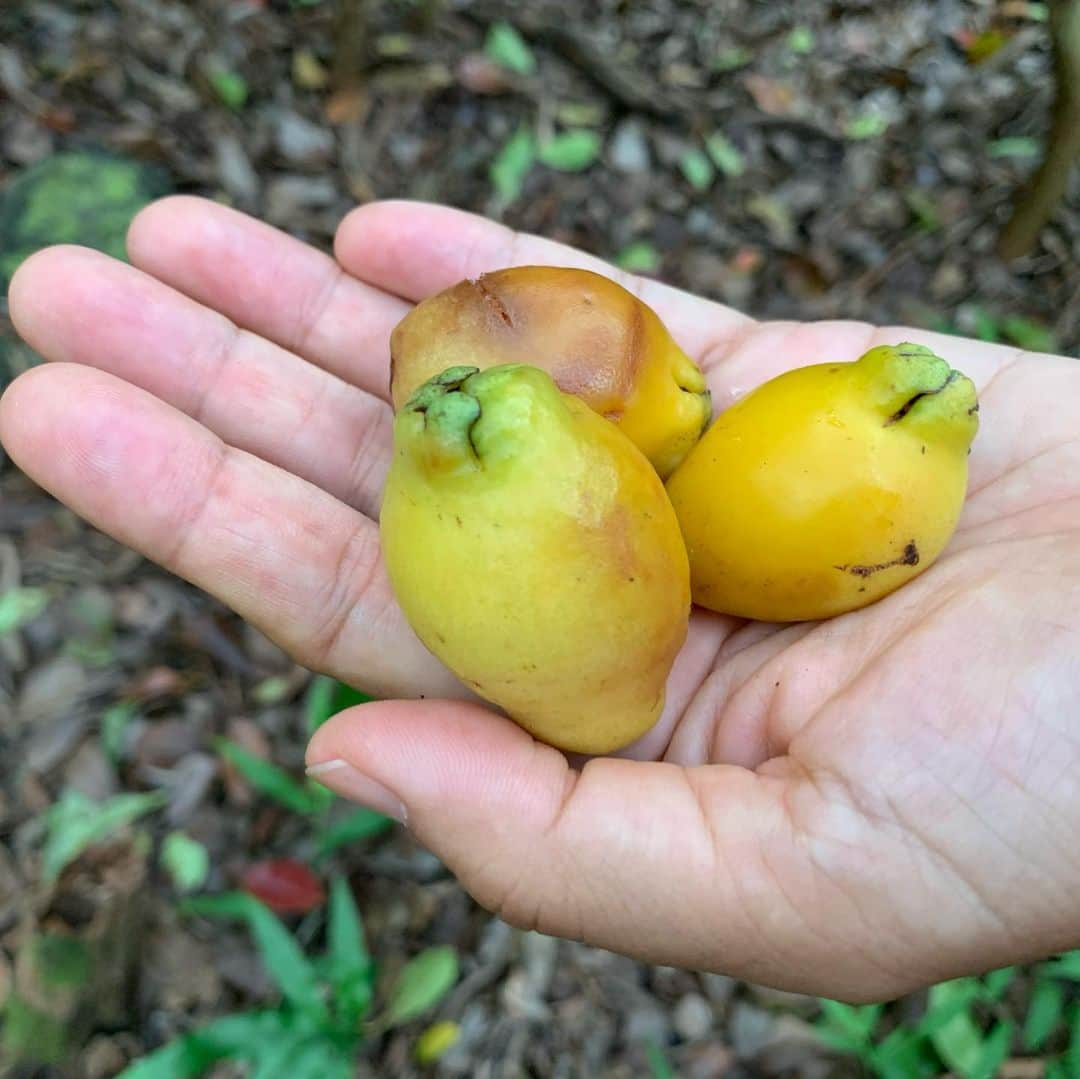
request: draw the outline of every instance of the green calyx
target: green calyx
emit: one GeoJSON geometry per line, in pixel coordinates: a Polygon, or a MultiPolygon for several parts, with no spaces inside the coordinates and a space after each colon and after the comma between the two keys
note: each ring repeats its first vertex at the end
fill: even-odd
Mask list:
{"type": "Polygon", "coordinates": [[[540,411],[551,413],[551,405],[562,405],[561,395],[549,375],[538,368],[522,364],[507,364],[481,370],[471,366],[451,367],[430,379],[414,392],[395,422],[395,440],[400,449],[414,454],[428,472],[441,475],[478,470],[520,453],[525,444],[536,438],[539,430],[550,426],[537,418],[540,411]]]}
{"type": "Polygon", "coordinates": [[[855,365],[865,379],[873,407],[880,413],[884,427],[910,432],[923,439],[968,447],[976,434],[978,405],[975,387],[971,380],[927,347],[911,343],[903,343],[895,346],[880,346],[864,354],[855,365]]]}

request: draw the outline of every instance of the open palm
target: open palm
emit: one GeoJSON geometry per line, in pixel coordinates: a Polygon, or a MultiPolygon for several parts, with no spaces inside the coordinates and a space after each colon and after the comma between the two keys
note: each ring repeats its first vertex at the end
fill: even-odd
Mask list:
{"type": "Polygon", "coordinates": [[[376,517],[389,458],[388,335],[412,303],[464,277],[509,264],[548,263],[615,271],[578,252],[444,207],[388,202],[357,209],[341,226],[334,260],[245,217],[201,200],[178,197],[151,206],[134,224],[128,245],[135,269],[79,248],[50,249],[27,262],[11,285],[11,316],[30,344],[54,363],[18,378],[0,402],[0,436],[23,469],[88,520],[219,597],[305,662],[390,699],[342,714],[319,731],[308,753],[327,785],[403,817],[478,899],[510,920],[639,956],[852,999],[880,999],[944,977],[1047,954],[1080,943],[1080,861],[1075,844],[1080,808],[1080,366],[1070,361],[903,329],[877,330],[859,323],[759,324],[729,310],[651,282],[628,280],[708,373],[718,408],[791,365],[854,359],[873,344],[921,340],[977,381],[982,407],[965,516],[945,556],[915,581],[873,607],[823,623],[773,627],[696,612],[659,725],[627,753],[576,767],[478,703],[418,643],[393,600],[379,557],[376,517]]]}

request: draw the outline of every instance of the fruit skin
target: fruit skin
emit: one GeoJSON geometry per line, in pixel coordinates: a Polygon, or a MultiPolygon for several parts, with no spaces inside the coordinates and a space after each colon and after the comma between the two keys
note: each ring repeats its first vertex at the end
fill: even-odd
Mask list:
{"type": "Polygon", "coordinates": [[[459,678],[541,740],[568,751],[596,754],[614,751],[645,733],[660,716],[668,673],[687,632],[690,603],[688,562],[677,522],[658,475],[628,439],[575,398],[560,392],[546,372],[524,365],[504,365],[477,373],[475,368],[451,368],[422,387],[395,419],[393,460],[386,484],[380,522],[385,562],[396,597],[417,635],[459,678]]]}
{"type": "Polygon", "coordinates": [[[666,484],[689,551],[694,602],[724,614],[780,622],[826,618],[870,604],[921,573],[939,556],[955,529],[966,492],[968,451],[978,428],[976,392],[972,382],[922,345],[877,347],[852,363],[820,364],[791,371],[769,381],[721,414],[666,484]]]}
{"type": "Polygon", "coordinates": [[[399,409],[424,381],[455,364],[484,368],[499,364],[524,363],[548,371],[562,391],[581,397],[593,410],[616,423],[666,478],[702,434],[711,416],[711,400],[702,373],[678,346],[653,310],[610,278],[577,268],[528,266],[495,271],[461,283],[422,302],[400,322],[391,335],[391,394],[394,407],[399,409]]]}

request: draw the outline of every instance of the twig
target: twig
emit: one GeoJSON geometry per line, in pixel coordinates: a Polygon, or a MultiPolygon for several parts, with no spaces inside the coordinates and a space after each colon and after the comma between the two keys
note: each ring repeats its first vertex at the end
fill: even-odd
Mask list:
{"type": "Polygon", "coordinates": [[[1066,191],[1071,168],[1080,155],[1080,0],[1054,0],[1051,9],[1050,25],[1053,43],[1056,91],[1050,131],[1042,164],[1016,197],[1013,215],[999,238],[998,253],[1004,259],[1014,259],[1030,252],[1066,191]]]}
{"type": "Polygon", "coordinates": [[[628,71],[612,60],[588,37],[567,27],[554,16],[529,5],[509,5],[479,0],[461,12],[469,19],[485,25],[500,19],[511,22],[526,37],[542,41],[625,108],[667,120],[680,118],[693,111],[691,103],[681,100],[654,83],[645,82],[639,70],[628,71]]]}

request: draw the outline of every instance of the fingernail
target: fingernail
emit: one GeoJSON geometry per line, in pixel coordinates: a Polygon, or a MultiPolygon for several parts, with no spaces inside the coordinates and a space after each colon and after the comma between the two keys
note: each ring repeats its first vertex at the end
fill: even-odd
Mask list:
{"type": "Polygon", "coordinates": [[[392,818],[402,824],[407,823],[407,811],[402,801],[384,786],[361,772],[343,759],[332,759],[306,768],[306,774],[342,797],[365,806],[392,818]]]}

